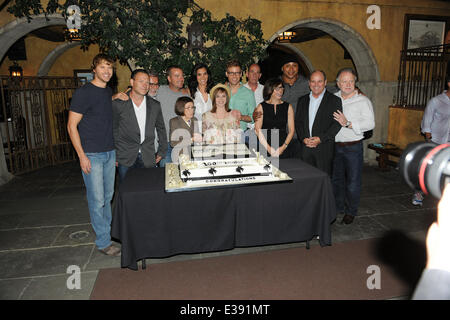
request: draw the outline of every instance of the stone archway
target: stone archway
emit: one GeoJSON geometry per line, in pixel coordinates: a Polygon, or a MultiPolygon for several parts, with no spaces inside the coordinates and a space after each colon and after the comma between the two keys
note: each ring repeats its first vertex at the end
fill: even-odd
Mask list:
{"type": "Polygon", "coordinates": [[[334,20],[326,18],[309,18],[293,22],[285,26],[272,35],[269,41],[272,42],[277,38],[279,34],[293,27],[306,27],[320,30],[327,33],[337,40],[344,46],[351,56],[354,62],[359,78],[359,83],[364,84],[370,83],[374,84],[380,81],[380,76],[378,66],[373,53],[371,49],[364,39],[360,34],[344,23],[334,20]]]}
{"type": "MultiPolygon", "coordinates": [[[[0,43],[2,44],[0,47],[0,61],[2,60],[12,45],[18,40],[27,34],[33,31],[44,27],[56,25],[66,25],[65,19],[59,14],[53,14],[46,17],[43,15],[35,16],[29,23],[26,18],[22,18],[11,21],[4,26],[0,28],[0,43]]],[[[0,148],[0,157],[3,159],[0,162],[0,185],[10,180],[12,176],[9,172],[4,161],[4,152],[3,148],[0,148]]],[[[2,138],[0,133],[0,142],[2,142],[2,138]]]]}
{"type": "MultiPolygon", "coordinates": [[[[372,139],[375,141],[384,141],[387,129],[386,126],[387,121],[386,106],[394,93],[392,85],[381,82],[378,65],[372,50],[362,36],[352,28],[342,22],[326,18],[308,18],[295,21],[283,27],[271,36],[270,42],[272,42],[277,38],[279,34],[294,27],[305,27],[320,30],[327,33],[341,43],[352,57],[358,76],[358,87],[371,99],[374,109],[376,126],[374,130],[372,139]]],[[[364,159],[373,162],[376,157],[375,152],[365,152],[364,159]]],[[[329,82],[336,80],[329,77],[329,82]]],[[[364,142],[367,147],[368,142],[367,140],[364,142]]]]}
{"type": "Polygon", "coordinates": [[[37,73],[37,76],[41,77],[42,76],[46,76],[57,59],[62,55],[68,50],[72,48],[80,45],[80,43],[78,42],[66,42],[53,49],[42,62],[37,73]]]}
{"type": "Polygon", "coordinates": [[[44,27],[56,25],[66,25],[65,19],[59,14],[53,14],[46,17],[43,15],[34,16],[32,20],[29,23],[26,18],[22,18],[14,20],[4,26],[0,28],[0,42],[2,45],[0,48],[0,59],[1,61],[11,46],[18,40],[27,34],[33,31],[44,27]]]}

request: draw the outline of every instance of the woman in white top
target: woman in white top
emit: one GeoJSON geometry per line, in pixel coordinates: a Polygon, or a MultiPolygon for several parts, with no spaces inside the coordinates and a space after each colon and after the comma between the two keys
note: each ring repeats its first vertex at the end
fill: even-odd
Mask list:
{"type": "Polygon", "coordinates": [[[202,119],[202,115],[206,112],[212,110],[212,103],[209,92],[212,87],[212,79],[210,71],[208,67],[204,64],[197,64],[194,68],[191,74],[191,77],[189,81],[189,88],[191,96],[194,100],[194,104],[196,108],[194,116],[198,119],[202,119]]]}

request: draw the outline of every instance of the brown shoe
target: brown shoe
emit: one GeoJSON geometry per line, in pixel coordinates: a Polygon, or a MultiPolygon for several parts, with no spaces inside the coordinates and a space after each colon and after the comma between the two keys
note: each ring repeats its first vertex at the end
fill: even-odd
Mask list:
{"type": "Polygon", "coordinates": [[[354,216],[352,215],[345,214],[341,222],[341,224],[351,224],[353,222],[354,218],[354,216]]]}
{"type": "Polygon", "coordinates": [[[112,245],[109,246],[103,249],[100,249],[99,251],[104,254],[110,256],[114,256],[116,257],[121,256],[121,249],[118,248],[112,245]]]}

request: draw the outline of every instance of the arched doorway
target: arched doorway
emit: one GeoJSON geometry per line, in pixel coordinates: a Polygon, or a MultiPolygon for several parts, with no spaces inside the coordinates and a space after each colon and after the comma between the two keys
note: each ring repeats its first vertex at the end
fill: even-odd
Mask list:
{"type": "MultiPolygon", "coordinates": [[[[358,88],[371,99],[374,109],[376,121],[378,116],[382,115],[384,108],[384,103],[383,96],[386,96],[382,90],[378,65],[371,48],[359,33],[347,25],[339,21],[326,18],[308,18],[295,21],[283,27],[274,33],[269,39],[270,43],[275,43],[280,34],[286,31],[298,28],[307,28],[313,31],[318,31],[330,38],[335,44],[343,49],[344,57],[347,56],[350,61],[346,62],[356,69],[358,76],[358,88]]],[[[300,54],[293,49],[291,44],[287,46],[291,49],[289,53],[295,53],[299,59],[303,61],[303,65],[310,65],[309,72],[303,72],[303,75],[308,76],[310,72],[315,69],[321,69],[320,61],[312,56],[308,56],[305,51],[300,54]]],[[[334,72],[327,75],[328,83],[327,88],[333,92],[337,89],[334,84],[336,71],[348,65],[342,65],[334,72]]],[[[379,123],[375,128],[373,132],[373,140],[381,139],[385,134],[383,130],[383,123],[379,123]]],[[[376,155],[372,152],[365,152],[365,159],[370,160],[375,159],[376,155]]],[[[328,59],[328,53],[326,48],[324,51],[323,60],[328,59]]],[[[364,144],[367,145],[367,139],[364,144]]]]}
{"type": "Polygon", "coordinates": [[[68,50],[72,48],[80,45],[80,43],[76,42],[67,42],[60,45],[50,52],[47,57],[43,60],[40,66],[38,71],[37,76],[47,76],[51,68],[57,59],[62,55],[68,50]]]}
{"type": "Polygon", "coordinates": [[[326,18],[309,18],[296,21],[289,24],[280,29],[270,37],[269,41],[272,43],[276,40],[279,34],[294,27],[302,27],[320,30],[328,34],[339,42],[348,52],[352,59],[359,77],[359,82],[361,86],[366,86],[380,81],[380,76],[378,66],[373,53],[371,49],[362,36],[357,32],[344,23],[334,20],[326,18]]]}
{"type": "Polygon", "coordinates": [[[5,56],[11,46],[18,40],[29,33],[35,30],[46,27],[50,26],[59,25],[66,25],[65,19],[59,14],[54,14],[46,16],[42,15],[35,16],[29,23],[26,18],[22,18],[14,20],[6,25],[0,29],[0,43],[2,43],[2,46],[0,46],[0,61],[5,56]]]}

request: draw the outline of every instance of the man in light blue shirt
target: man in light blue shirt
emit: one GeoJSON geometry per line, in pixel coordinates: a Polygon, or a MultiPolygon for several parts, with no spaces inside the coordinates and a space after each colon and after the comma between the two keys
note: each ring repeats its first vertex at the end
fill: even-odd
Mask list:
{"type": "Polygon", "coordinates": [[[316,115],[323,97],[325,93],[325,89],[318,97],[314,97],[313,92],[310,92],[309,97],[310,97],[309,106],[309,125],[310,137],[312,137],[312,128],[314,121],[316,115]]]}
{"type": "MultiPolygon", "coordinates": [[[[447,75],[447,90],[431,99],[428,103],[425,109],[421,125],[421,130],[425,135],[426,140],[439,144],[448,143],[450,140],[450,80],[449,75],[447,75]]],[[[416,206],[422,206],[423,199],[424,197],[422,192],[417,190],[413,195],[412,204],[416,206]]]]}
{"type": "Polygon", "coordinates": [[[422,132],[425,134],[426,139],[438,144],[448,143],[450,140],[450,79],[447,79],[447,88],[444,92],[439,95],[434,97],[429,101],[425,110],[421,125],[422,132]]]}

